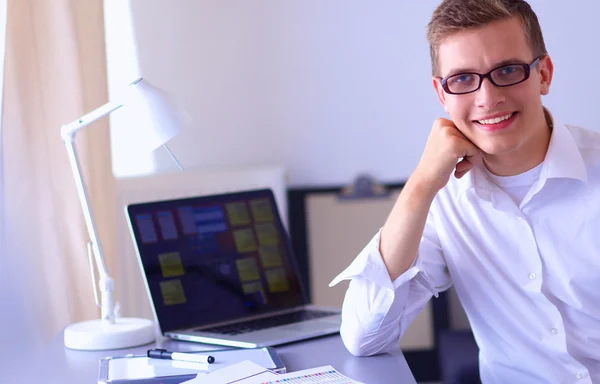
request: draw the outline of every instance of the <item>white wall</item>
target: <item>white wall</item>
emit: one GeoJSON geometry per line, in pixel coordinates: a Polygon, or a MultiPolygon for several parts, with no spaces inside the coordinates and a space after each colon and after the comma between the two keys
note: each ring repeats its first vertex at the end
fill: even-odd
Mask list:
{"type": "MultiPolygon", "coordinates": [[[[194,124],[172,142],[171,147],[185,166],[233,166],[243,164],[281,164],[287,168],[291,185],[324,185],[346,183],[360,172],[368,172],[384,181],[396,181],[406,178],[417,163],[433,119],[444,114],[430,86],[430,64],[424,29],[438,0],[403,1],[323,0],[284,1],[278,0],[233,1],[229,0],[131,0],[132,30],[137,40],[136,57],[115,47],[128,44],[122,33],[117,35],[120,44],[108,42],[110,90],[119,86],[117,72],[130,71],[132,60],[139,60],[139,68],[144,77],[176,95],[193,115],[194,124]]],[[[532,0],[532,5],[538,13],[556,69],[554,84],[546,103],[561,120],[600,129],[600,116],[595,110],[600,104],[596,89],[600,89],[600,79],[593,71],[600,58],[597,22],[600,6],[597,0],[557,1],[532,0]]],[[[117,175],[136,174],[152,171],[148,166],[131,164],[141,158],[132,155],[119,139],[119,127],[113,120],[114,170],[117,175]]],[[[107,31],[126,30],[128,26],[110,23],[118,16],[107,7],[107,31]]],[[[173,166],[164,153],[158,153],[155,170],[173,166]]],[[[122,0],[106,0],[107,4],[126,1],[122,0]]]]}
{"type": "Polygon", "coordinates": [[[600,132],[600,115],[597,111],[600,106],[600,78],[597,74],[598,63],[600,62],[600,33],[597,15],[600,13],[600,3],[596,0],[558,1],[538,0],[533,0],[531,3],[540,20],[548,51],[552,58],[555,66],[555,72],[550,94],[546,98],[545,103],[557,118],[564,122],[583,126],[600,132]]]}

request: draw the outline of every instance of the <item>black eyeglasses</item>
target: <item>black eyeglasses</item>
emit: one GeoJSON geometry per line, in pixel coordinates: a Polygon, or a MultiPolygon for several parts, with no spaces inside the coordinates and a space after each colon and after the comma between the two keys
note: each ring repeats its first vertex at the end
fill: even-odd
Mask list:
{"type": "Polygon", "coordinates": [[[503,65],[493,69],[489,72],[485,74],[481,74],[473,72],[467,72],[452,75],[441,79],[441,83],[442,87],[446,93],[456,95],[472,93],[480,89],[482,83],[485,78],[489,79],[491,83],[498,87],[506,87],[518,84],[527,80],[530,76],[531,69],[539,62],[542,56],[538,56],[531,64],[518,63],[514,64],[503,65]]]}

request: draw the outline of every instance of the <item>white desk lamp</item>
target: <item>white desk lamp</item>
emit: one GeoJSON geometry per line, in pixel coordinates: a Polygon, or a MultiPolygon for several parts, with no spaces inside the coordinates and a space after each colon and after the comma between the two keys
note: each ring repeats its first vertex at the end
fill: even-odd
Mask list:
{"type": "Polygon", "coordinates": [[[135,113],[135,126],[129,128],[139,130],[134,144],[143,146],[148,150],[154,150],[162,145],[182,170],[181,165],[165,144],[169,140],[178,134],[181,129],[181,116],[167,94],[139,78],[128,87],[127,97],[121,102],[110,102],[72,122],[61,127],[61,135],[67,150],[90,239],[88,250],[96,303],[101,309],[101,319],[75,323],[66,327],[64,333],[64,343],[67,348],[81,350],[100,350],[125,348],[151,343],[155,338],[153,322],[147,319],[116,317],[113,297],[114,281],[109,275],[96,231],[93,214],[88,203],[88,198],[74,144],[74,135],[82,128],[124,106],[128,109],[130,113],[135,113]],[[98,270],[101,299],[99,303],[92,257],[98,270]]]}

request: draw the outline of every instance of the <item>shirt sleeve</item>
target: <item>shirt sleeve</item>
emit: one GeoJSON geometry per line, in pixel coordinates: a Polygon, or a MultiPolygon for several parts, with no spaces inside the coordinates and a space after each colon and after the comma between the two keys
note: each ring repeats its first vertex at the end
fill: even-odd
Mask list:
{"type": "Polygon", "coordinates": [[[400,339],[410,323],[432,297],[449,288],[451,282],[436,233],[431,211],[428,216],[423,236],[421,240],[417,256],[409,269],[392,282],[379,250],[381,230],[379,231],[348,267],[329,284],[333,286],[343,280],[351,280],[343,302],[341,335],[346,347],[353,355],[364,356],[385,352],[398,348],[400,339]]]}

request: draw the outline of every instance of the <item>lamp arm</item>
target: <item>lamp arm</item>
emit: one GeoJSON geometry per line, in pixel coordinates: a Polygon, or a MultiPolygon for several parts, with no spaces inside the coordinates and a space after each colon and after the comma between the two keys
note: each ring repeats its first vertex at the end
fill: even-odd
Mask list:
{"type": "Polygon", "coordinates": [[[99,283],[101,295],[101,319],[111,324],[115,323],[114,301],[113,297],[114,281],[109,274],[97,235],[95,223],[92,211],[89,205],[87,191],[83,179],[79,160],[75,149],[74,138],[76,132],[104,116],[109,114],[122,106],[122,104],[108,103],[83,116],[77,120],[61,127],[61,134],[67,151],[84,217],[92,247],[95,261],[99,275],[99,283]]]}
{"type": "Polygon", "coordinates": [[[124,104],[120,103],[108,102],[108,103],[87,114],[72,122],[62,126],[61,131],[61,137],[65,140],[72,140],[76,132],[99,119],[105,116],[122,107],[124,104]]]}

